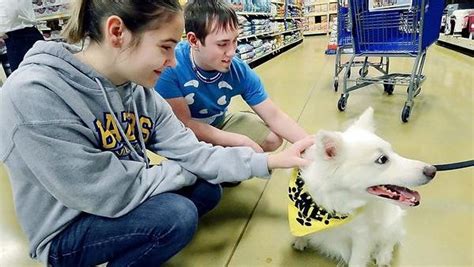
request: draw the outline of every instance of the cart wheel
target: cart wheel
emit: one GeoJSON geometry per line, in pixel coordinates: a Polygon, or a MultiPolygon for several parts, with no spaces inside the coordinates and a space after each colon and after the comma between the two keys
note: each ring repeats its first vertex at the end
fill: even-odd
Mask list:
{"type": "Polygon", "coordinates": [[[346,77],[349,78],[351,75],[351,69],[349,68],[348,72],[346,77]]]}
{"type": "Polygon", "coordinates": [[[362,78],[366,76],[367,76],[368,72],[368,69],[364,68],[361,68],[359,71],[360,78],[361,76],[362,78]]]}
{"type": "Polygon", "coordinates": [[[334,82],[334,89],[336,93],[338,90],[338,79],[336,78],[334,82]]]}
{"type": "Polygon", "coordinates": [[[385,91],[388,95],[392,95],[394,90],[394,85],[392,84],[384,84],[384,93],[385,91]]]}
{"type": "Polygon", "coordinates": [[[410,115],[411,110],[410,106],[407,106],[406,103],[402,111],[401,118],[404,123],[408,122],[408,119],[410,115]]]}
{"type": "Polygon", "coordinates": [[[341,96],[338,102],[338,106],[337,104],[339,110],[341,111],[345,111],[347,100],[347,98],[343,95],[345,94],[341,94],[341,96]]]}

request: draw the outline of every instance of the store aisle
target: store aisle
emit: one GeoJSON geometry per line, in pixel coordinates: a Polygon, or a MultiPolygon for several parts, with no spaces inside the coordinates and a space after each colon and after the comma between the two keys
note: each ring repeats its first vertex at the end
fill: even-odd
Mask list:
{"type": "MultiPolygon", "coordinates": [[[[408,124],[402,124],[400,118],[400,113],[406,98],[406,88],[396,87],[394,95],[390,96],[383,94],[383,86],[371,86],[352,93],[345,112],[338,112],[337,105],[339,94],[332,91],[333,57],[318,53],[300,58],[296,58],[299,53],[292,53],[293,58],[285,58],[284,62],[303,62],[309,58],[313,59],[312,75],[322,77],[313,84],[310,98],[300,116],[299,122],[307,131],[315,132],[319,129],[342,130],[347,126],[349,120],[356,118],[369,106],[375,108],[376,132],[390,142],[395,150],[403,155],[435,164],[474,158],[474,117],[472,72],[474,64],[473,59],[436,45],[429,50],[424,72],[427,77],[422,93],[415,99],[415,107],[408,124]]],[[[474,208],[473,182],[474,168],[462,170],[438,173],[436,178],[429,184],[418,189],[422,197],[420,206],[408,210],[405,222],[407,233],[402,246],[397,249],[394,256],[393,266],[473,266],[474,208]]],[[[292,240],[286,216],[288,177],[288,171],[276,171],[269,182],[252,218],[242,238],[230,260],[229,266],[336,266],[337,262],[332,261],[314,252],[296,252],[290,246],[292,240]]],[[[391,61],[393,72],[409,72],[413,63],[411,59],[396,58],[391,61]]],[[[304,45],[298,49],[315,51],[322,37],[305,38],[304,45]]],[[[291,79],[296,86],[288,94],[294,94],[300,76],[294,77],[280,77],[280,79],[291,79]]],[[[261,66],[257,71],[264,74],[272,64],[261,66]]],[[[300,68],[300,63],[288,64],[288,68],[300,68]]],[[[266,75],[263,80],[267,83],[276,80],[266,75]]],[[[271,96],[276,93],[269,88],[271,96]]]]}
{"type": "MultiPolygon", "coordinates": [[[[415,99],[415,106],[408,124],[401,123],[400,113],[406,97],[405,88],[396,88],[393,96],[384,95],[382,86],[371,86],[352,93],[345,112],[339,112],[336,105],[340,95],[332,89],[335,56],[324,56],[327,36],[306,37],[302,44],[263,64],[256,68],[272,99],[293,118],[297,119],[308,132],[315,132],[320,129],[341,130],[369,106],[374,106],[377,133],[389,141],[400,154],[432,163],[440,163],[474,158],[474,104],[472,75],[474,59],[439,46],[434,45],[429,49],[424,73],[427,77],[422,93],[415,99]]],[[[198,233],[190,245],[165,266],[187,267],[202,266],[218,267],[225,266],[251,267],[264,266],[336,266],[336,263],[310,251],[296,252],[291,247],[291,240],[286,215],[286,199],[288,171],[277,170],[270,181],[253,179],[233,188],[225,188],[224,199],[216,209],[201,220],[198,233]]],[[[419,189],[423,201],[419,207],[409,209],[405,220],[407,233],[403,244],[395,253],[393,266],[473,266],[474,212],[473,186],[474,168],[464,170],[439,173],[432,183],[419,189]]],[[[0,168],[0,266],[42,266],[28,259],[26,241],[14,214],[10,187],[4,168],[0,168]]],[[[412,59],[392,59],[392,71],[410,72],[412,64],[412,59]]],[[[246,105],[236,101],[232,106],[232,110],[246,109],[246,105]]]]}

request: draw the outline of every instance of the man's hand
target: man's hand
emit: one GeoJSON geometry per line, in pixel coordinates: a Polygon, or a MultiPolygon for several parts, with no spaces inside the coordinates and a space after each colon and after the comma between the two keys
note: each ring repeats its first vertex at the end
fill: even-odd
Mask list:
{"type": "Polygon", "coordinates": [[[303,167],[308,165],[312,162],[307,159],[301,157],[304,150],[314,144],[314,136],[309,136],[305,138],[294,143],[293,145],[281,152],[274,154],[268,156],[268,168],[271,169],[280,168],[284,168],[303,167]]]}

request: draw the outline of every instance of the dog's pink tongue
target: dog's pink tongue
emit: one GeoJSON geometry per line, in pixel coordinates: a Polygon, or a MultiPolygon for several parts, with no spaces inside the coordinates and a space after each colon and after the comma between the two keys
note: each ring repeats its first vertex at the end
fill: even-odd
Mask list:
{"type": "Polygon", "coordinates": [[[393,185],[380,185],[376,186],[368,187],[367,191],[372,194],[376,195],[380,197],[388,198],[401,203],[405,205],[411,206],[415,206],[419,205],[420,201],[420,196],[418,192],[411,190],[407,188],[393,185]]]}
{"type": "Polygon", "coordinates": [[[418,192],[410,190],[411,189],[403,188],[406,190],[400,191],[401,195],[400,196],[400,201],[410,206],[415,206],[419,205],[420,201],[420,196],[418,192]]]}

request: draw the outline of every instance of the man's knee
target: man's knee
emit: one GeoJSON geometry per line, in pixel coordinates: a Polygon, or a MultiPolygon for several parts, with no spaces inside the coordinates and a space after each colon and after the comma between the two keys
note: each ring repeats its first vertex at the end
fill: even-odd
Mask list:
{"type": "Polygon", "coordinates": [[[283,139],[279,136],[272,132],[270,132],[270,133],[266,138],[261,146],[264,151],[267,152],[275,151],[277,149],[282,145],[283,141],[283,139]]]}

